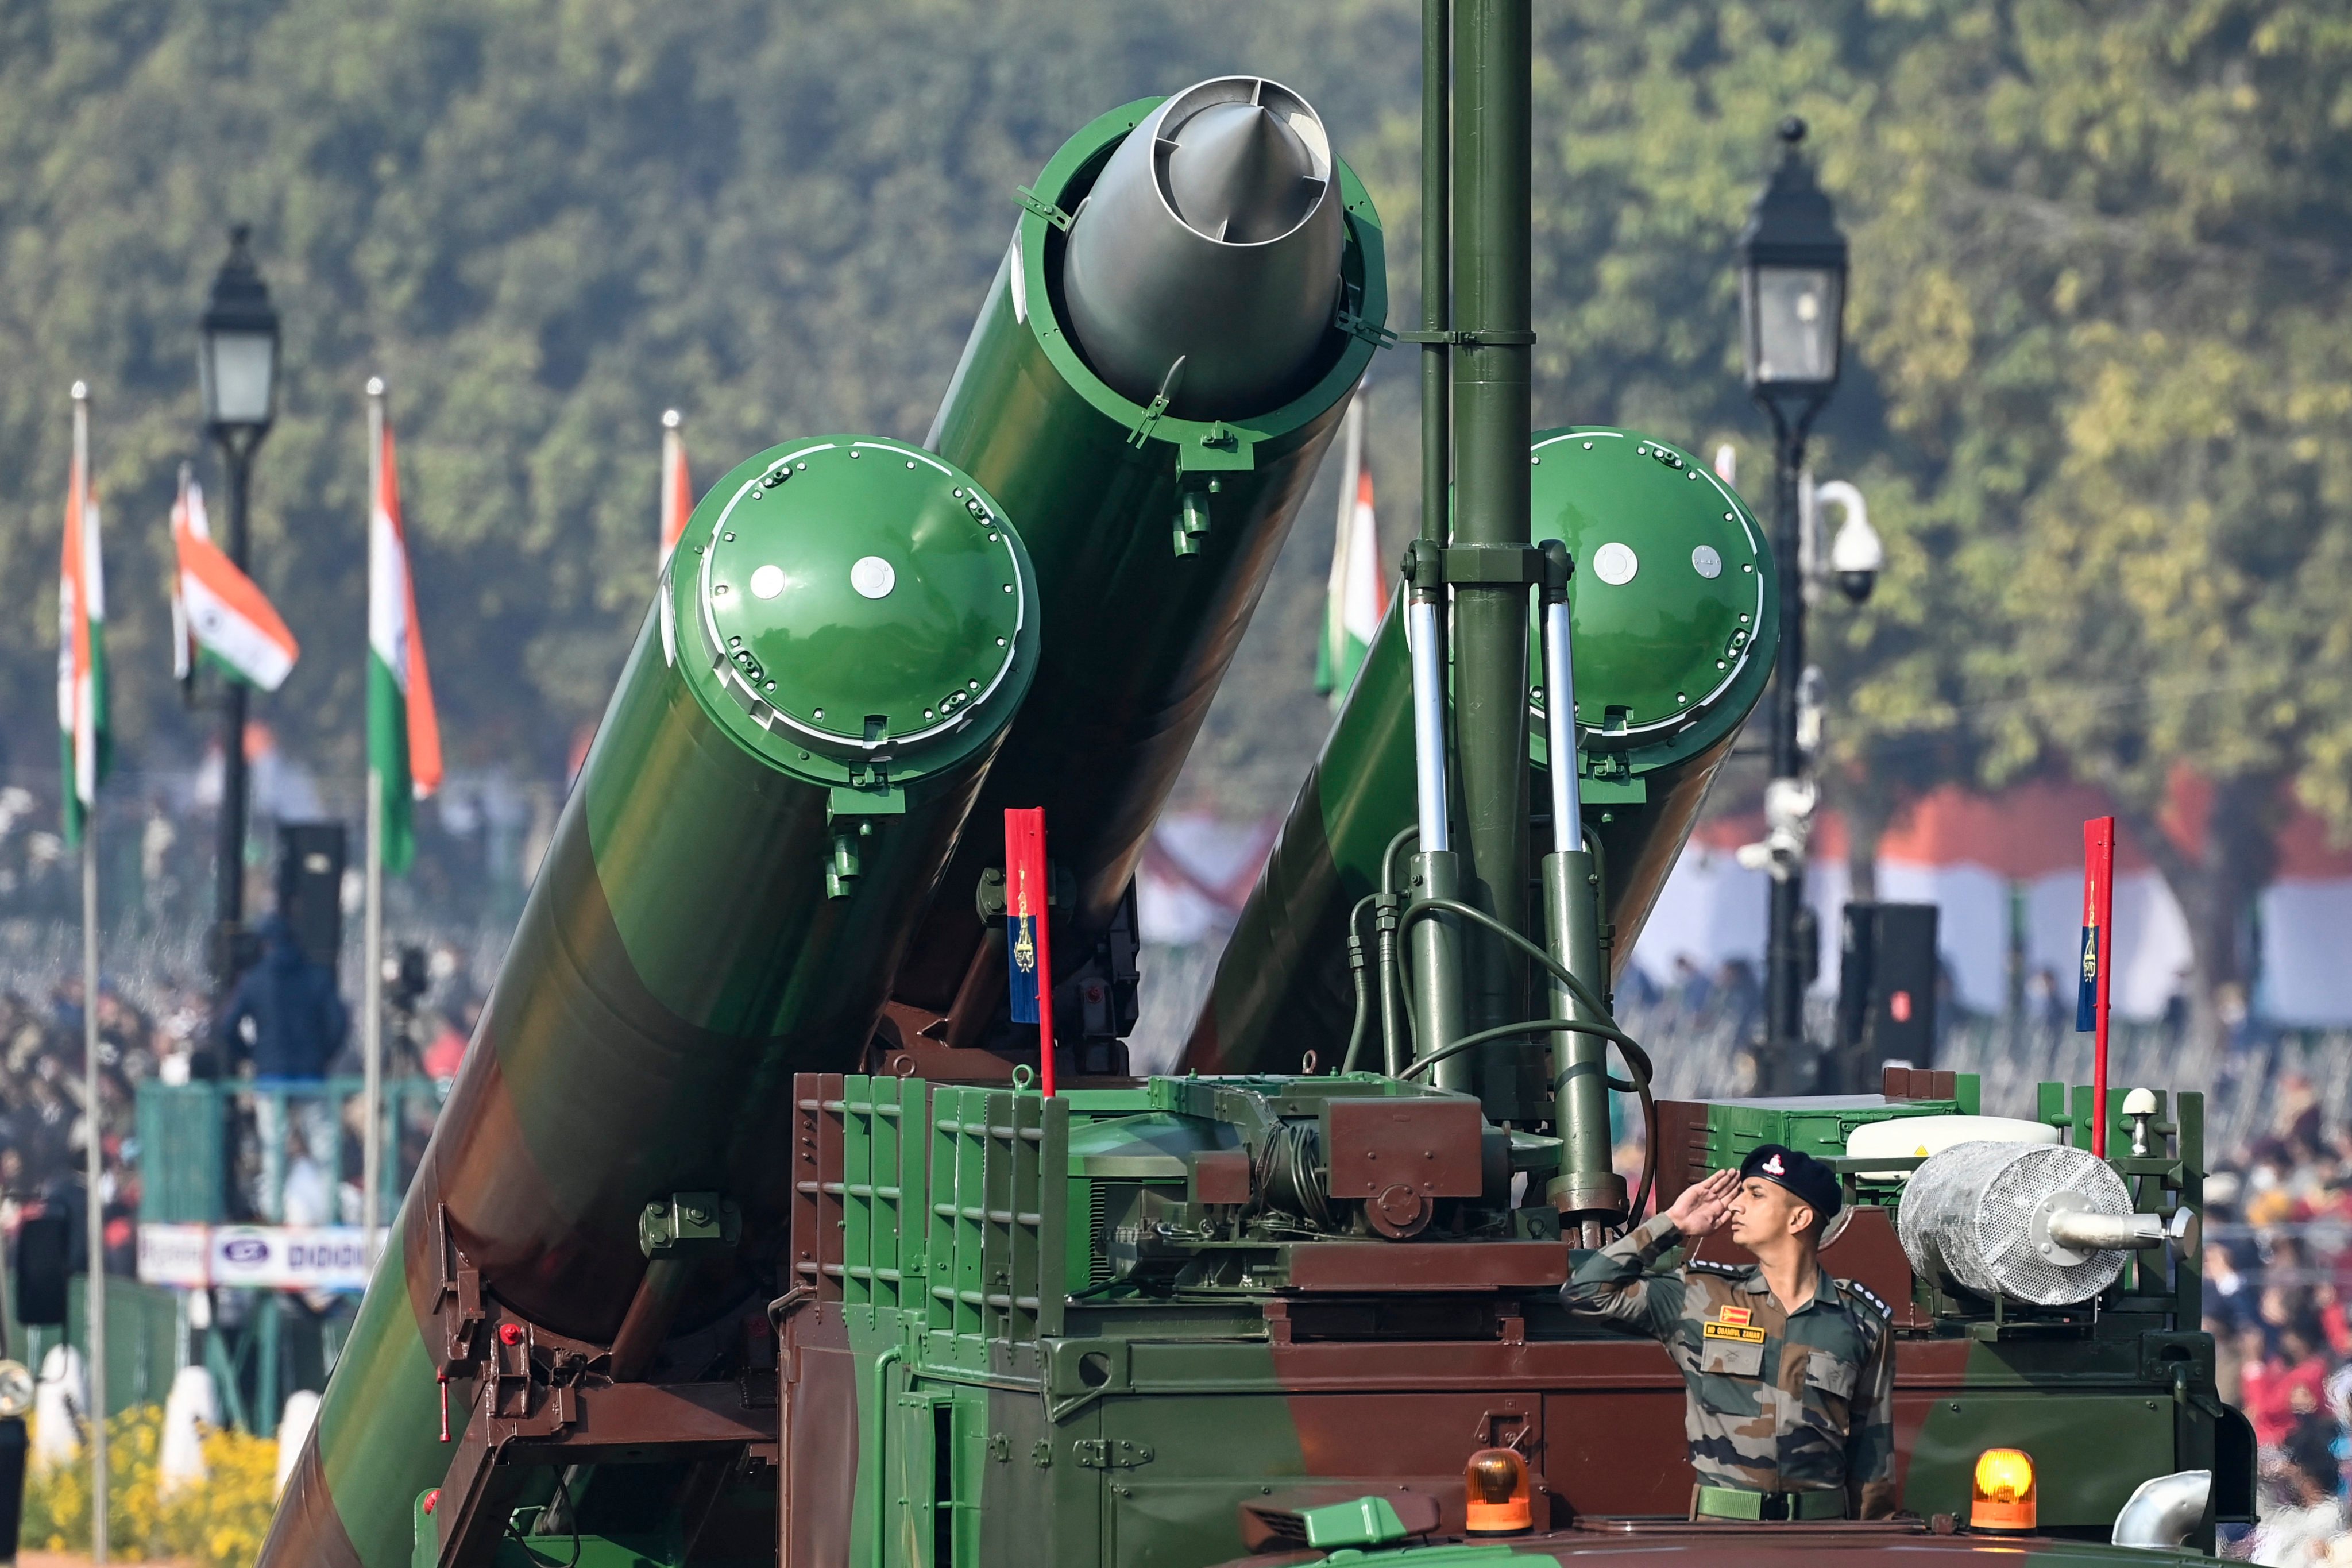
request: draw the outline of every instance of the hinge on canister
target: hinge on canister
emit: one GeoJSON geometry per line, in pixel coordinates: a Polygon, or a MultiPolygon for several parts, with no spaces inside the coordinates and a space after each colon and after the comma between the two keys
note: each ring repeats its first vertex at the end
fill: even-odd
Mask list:
{"type": "Polygon", "coordinates": [[[1096,1439],[1079,1439],[1073,1442],[1074,1459],[1080,1467],[1097,1469],[1112,1469],[1139,1467],[1151,1463],[1156,1455],[1150,1447],[1125,1440],[1096,1439]]]}
{"type": "Polygon", "coordinates": [[[667,1199],[649,1202],[639,1216],[638,1238],[641,1250],[648,1259],[666,1258],[699,1258],[733,1250],[740,1237],[740,1211],[738,1204],[713,1192],[672,1193],[667,1199]]]}
{"type": "Polygon", "coordinates": [[[1049,200],[1038,195],[1027,186],[1017,186],[1016,194],[1025,210],[1044,219],[1057,230],[1068,232],[1074,220],[1072,216],[1049,200]]]}
{"type": "Polygon", "coordinates": [[[438,1373],[445,1379],[455,1374],[480,1353],[482,1331],[487,1320],[479,1273],[457,1246],[446,1206],[436,1205],[433,1222],[436,1257],[436,1314],[441,1330],[438,1373]]]}
{"type": "Polygon", "coordinates": [[[1188,357],[1180,353],[1171,364],[1157,393],[1139,416],[1129,439],[1129,446],[1140,448],[1145,445],[1160,419],[1163,416],[1181,385],[1188,357]]]}
{"type": "Polygon", "coordinates": [[[1398,333],[1360,314],[1362,294],[1361,285],[1350,283],[1342,288],[1336,306],[1333,325],[1339,331],[1370,344],[1376,349],[1385,348],[1398,340],[1398,333]]]}
{"type": "Polygon", "coordinates": [[[1141,447],[1149,438],[1153,428],[1165,412],[1170,401],[1168,395],[1163,391],[1156,395],[1144,409],[1131,433],[1129,443],[1131,447],[1141,447]]]}
{"type": "Polygon", "coordinates": [[[1374,348],[1384,348],[1399,341],[1400,333],[1359,315],[1343,303],[1336,315],[1334,324],[1340,331],[1371,344],[1374,348]]]}

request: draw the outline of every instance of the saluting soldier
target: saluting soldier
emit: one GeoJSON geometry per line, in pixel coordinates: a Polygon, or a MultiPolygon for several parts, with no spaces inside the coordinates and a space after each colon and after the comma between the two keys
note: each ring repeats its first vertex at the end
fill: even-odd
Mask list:
{"type": "Polygon", "coordinates": [[[1837,1180],[1821,1162],[1778,1144],[1752,1150],[1737,1172],[1725,1169],[1685,1189],[1668,1209],[1585,1259],[1562,1293],[1572,1310],[1636,1326],[1664,1342],[1686,1382],[1689,1458],[1697,1476],[1692,1516],[1743,1521],[1884,1518],[1895,1511],[1891,1327],[1883,1307],[1849,1282],[1831,1279],[1816,1264],[1821,1237],[1841,1205],[1837,1180]],[[1714,1232],[1727,1221],[1732,1240],[1756,1256],[1753,1265],[1656,1268],[1661,1257],[1714,1232]]]}

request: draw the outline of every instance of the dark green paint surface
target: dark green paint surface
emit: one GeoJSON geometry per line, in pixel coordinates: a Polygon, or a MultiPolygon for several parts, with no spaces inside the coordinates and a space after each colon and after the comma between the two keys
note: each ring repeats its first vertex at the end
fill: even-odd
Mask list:
{"type": "MultiPolygon", "coordinates": [[[[1051,629],[1032,697],[985,785],[978,811],[1044,805],[1051,856],[1076,881],[1077,901],[1055,945],[1057,966],[1081,962],[1124,896],[1150,831],[1247,625],[1290,524],[1371,353],[1370,342],[1333,330],[1305,390],[1277,409],[1223,421],[1158,417],[1111,390],[1087,366],[1066,330],[1057,297],[1062,233],[1034,212],[1022,217],[926,443],[972,475],[1010,510],[1036,563],[1043,616],[1051,629]],[[1187,491],[1206,505],[1210,524],[1194,554],[1178,556],[1171,541],[1187,491]]],[[[1002,854],[977,836],[961,849],[894,991],[898,999],[940,1012],[948,1008],[982,933],[971,900],[981,871],[1002,854]]],[[[1084,129],[1056,153],[1034,186],[1040,196],[1071,211],[1119,141],[1159,102],[1129,104],[1084,129]]],[[[1351,170],[1339,165],[1347,237],[1342,274],[1361,314],[1377,323],[1386,312],[1380,219],[1351,170]]]]}
{"type": "Polygon", "coordinates": [[[1034,621],[1034,592],[1012,529],[977,485],[929,453],[891,442],[840,437],[810,443],[740,468],[714,518],[680,541],[690,554],[677,587],[681,616],[691,602],[714,630],[744,683],[730,690],[764,700],[782,720],[778,733],[851,763],[885,749],[903,771],[909,752],[964,731],[967,713],[986,708],[1021,665],[1024,621],[1034,621]]]}
{"type": "MultiPolygon", "coordinates": [[[[866,1041],[895,964],[1034,666],[1035,616],[1025,616],[1006,676],[950,731],[900,748],[889,808],[869,817],[835,809],[850,773],[730,695],[702,637],[698,544],[722,543],[720,521],[759,476],[812,443],[765,451],[713,487],[680,542],[666,593],[640,633],[538,876],[491,998],[329,1391],[317,1436],[320,1483],[367,1568],[407,1561],[410,1499],[443,1474],[453,1450],[438,1442],[438,1392],[419,1323],[433,1308],[436,1205],[499,1300],[556,1332],[609,1340],[646,1269],[635,1222],[647,1199],[679,1191],[717,1191],[741,1205],[744,1235],[737,1258],[704,1268],[679,1312],[687,1326],[768,1296],[763,1281],[781,1249],[791,1188],[788,1144],[779,1137],[793,1072],[851,1064],[866,1041]],[[826,894],[840,832],[853,833],[859,869],[842,898],[826,894]]],[[[986,654],[1007,597],[1029,597],[1018,539],[928,493],[972,485],[926,453],[877,443],[835,481],[824,513],[859,551],[898,552],[897,631],[930,629],[927,659],[986,654]],[[935,552],[925,531],[955,531],[935,552]]],[[[806,605],[814,618],[843,613],[838,595],[806,605]]],[[[778,552],[797,568],[824,554],[778,552]]],[[[452,1427],[467,1419],[459,1379],[452,1427]]],[[[280,1519],[318,1506],[292,1499],[280,1519]]]]}
{"type": "MultiPolygon", "coordinates": [[[[1681,757],[1698,753],[1738,728],[1769,669],[1773,647],[1769,558],[1761,528],[1735,492],[1687,453],[1634,432],[1595,427],[1544,433],[1531,446],[1530,490],[1535,537],[1563,541],[1578,566],[1570,586],[1578,720],[1585,745],[1605,752],[1668,745],[1681,757]]],[[[1540,647],[1530,659],[1530,686],[1542,688],[1540,647]]],[[[1635,766],[1648,773],[1660,764],[1645,754],[1635,766]]]]}
{"type": "MultiPolygon", "coordinates": [[[[1529,471],[1535,537],[1563,539],[1579,563],[1571,595],[1584,821],[1601,847],[1612,973],[1620,973],[1698,813],[1715,772],[1769,681],[1777,636],[1777,595],[1765,536],[1746,507],[1687,453],[1634,432],[1580,428],[1538,433],[1529,471]],[[1630,546],[1638,566],[1626,584],[1602,584],[1592,561],[1609,542],[1630,546]],[[1701,578],[1692,562],[1701,545],[1718,553],[1718,576],[1701,578]],[[1621,733],[1612,733],[1612,706],[1627,709],[1621,733]]],[[[1393,612],[1383,623],[1236,924],[1182,1059],[1207,1071],[1293,1070],[1310,1049],[1328,1063],[1346,1039],[1354,1000],[1346,962],[1347,912],[1381,884],[1380,855],[1414,814],[1409,670],[1401,624],[1393,612]]],[[[1530,728],[1530,760],[1545,764],[1542,724],[1530,728]]],[[[1531,687],[1540,689],[1540,651],[1530,659],[1531,687]]]]}

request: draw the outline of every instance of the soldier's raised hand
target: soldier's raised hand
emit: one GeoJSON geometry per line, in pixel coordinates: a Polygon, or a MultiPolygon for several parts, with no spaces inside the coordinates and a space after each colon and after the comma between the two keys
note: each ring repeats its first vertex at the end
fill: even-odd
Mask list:
{"type": "Polygon", "coordinates": [[[1713,1231],[1725,1222],[1731,1202],[1738,1191],[1739,1178],[1737,1169],[1723,1169],[1685,1188],[1665,1212],[1667,1217],[1685,1238],[1694,1240],[1713,1231]]]}

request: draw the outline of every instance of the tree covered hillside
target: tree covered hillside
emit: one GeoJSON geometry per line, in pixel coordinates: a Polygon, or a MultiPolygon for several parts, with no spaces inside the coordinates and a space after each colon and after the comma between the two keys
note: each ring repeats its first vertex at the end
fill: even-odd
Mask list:
{"type": "MultiPolygon", "coordinates": [[[[198,734],[164,679],[163,516],[175,464],[196,450],[193,324],[231,218],[247,218],[288,326],[284,417],[261,458],[256,559],[306,648],[301,668],[259,711],[321,766],[350,768],[359,750],[361,385],[374,372],[393,383],[424,616],[455,763],[553,768],[601,701],[650,584],[657,412],[681,407],[702,479],[780,436],[850,427],[920,437],[1013,218],[1013,194],[1070,131],[1115,102],[1237,68],[1278,76],[1317,102],[1389,219],[1398,320],[1415,313],[1418,7],[1403,0],[1266,5],[1193,0],[884,0],[860,6],[586,0],[241,0],[194,7],[116,0],[0,0],[0,570],[16,591],[0,620],[0,730],[19,769],[47,762],[54,568],[70,380],[90,380],[110,527],[121,743],[130,758],[185,759],[198,734]]],[[[2103,784],[2145,826],[2182,767],[2212,782],[2221,830],[2164,866],[2196,929],[2201,993],[2231,976],[2267,827],[2293,792],[2352,829],[2352,18],[2311,0],[1549,0],[1537,8],[1538,421],[1632,423],[1697,447],[1734,439],[1749,493],[1763,497],[1769,459],[1738,384],[1729,245],[1785,112],[1803,114],[1854,247],[1849,372],[1822,431],[1819,468],[1864,484],[1891,556],[1874,604],[1816,623],[1834,692],[1832,795],[1865,829],[1933,782],[2063,772],[2103,784]]],[[[1305,693],[1327,524],[1318,509],[1292,549],[1202,758],[1263,804],[1313,751],[1316,708],[1305,693]]],[[[1377,370],[1372,447],[1390,528],[1405,532],[1417,481],[1409,355],[1377,370]]]]}

